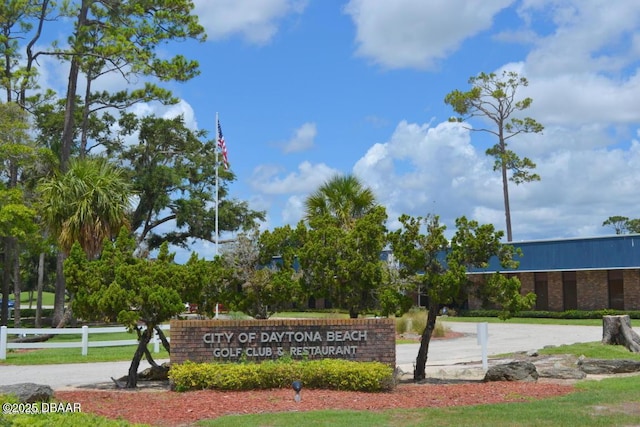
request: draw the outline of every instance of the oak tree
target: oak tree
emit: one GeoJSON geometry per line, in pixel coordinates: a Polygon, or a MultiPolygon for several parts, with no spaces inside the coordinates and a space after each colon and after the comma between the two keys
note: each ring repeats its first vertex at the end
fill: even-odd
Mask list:
{"type": "Polygon", "coordinates": [[[141,119],[132,120],[132,129],[138,129],[138,143],[129,145],[120,155],[122,167],[127,168],[133,191],[138,197],[131,216],[131,227],[138,235],[138,243],[150,250],[157,248],[164,240],[175,245],[185,247],[195,238],[215,243],[215,207],[218,202],[218,226],[220,231],[251,230],[259,220],[264,220],[264,212],[251,210],[246,202],[228,198],[228,186],[235,178],[233,171],[222,168],[220,162],[216,163],[215,142],[204,140],[205,132],[193,131],[186,126],[182,117],[170,119],[149,116],[141,119]],[[160,226],[174,220],[176,225],[172,230],[160,232],[160,226]],[[219,201],[215,200],[217,184],[219,201]],[[216,168],[219,177],[216,183],[216,168]]]}

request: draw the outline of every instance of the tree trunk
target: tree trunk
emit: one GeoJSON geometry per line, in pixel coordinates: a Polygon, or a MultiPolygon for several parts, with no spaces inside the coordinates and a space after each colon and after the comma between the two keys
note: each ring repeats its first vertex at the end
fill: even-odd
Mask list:
{"type": "Polygon", "coordinates": [[[15,247],[14,245],[15,255],[12,264],[14,288],[14,327],[21,327],[21,286],[22,284],[20,276],[20,264],[19,249],[19,245],[16,241],[15,247]]]}
{"type": "Polygon", "coordinates": [[[72,322],[72,327],[75,322],[73,318],[73,314],[72,310],[71,305],[69,305],[63,315],[59,322],[54,326],[57,328],[65,328],[68,323],[72,322]]]}
{"type": "Polygon", "coordinates": [[[155,326],[154,328],[157,333],[160,340],[162,344],[166,351],[170,354],[170,344],[161,328],[159,326],[155,326]]]}
{"type": "Polygon", "coordinates": [[[52,334],[47,334],[45,335],[35,335],[17,338],[11,340],[10,342],[15,343],[28,343],[45,342],[53,338],[55,336],[52,334]]]}
{"type": "Polygon", "coordinates": [[[9,311],[8,306],[9,300],[9,296],[11,292],[11,283],[12,261],[14,253],[14,240],[10,237],[3,237],[3,248],[4,250],[2,262],[2,305],[0,308],[0,324],[4,325],[8,325],[9,317],[9,311]]]}
{"type": "Polygon", "coordinates": [[[435,329],[436,321],[438,313],[438,304],[432,301],[430,297],[427,316],[427,324],[422,336],[419,350],[414,371],[414,381],[424,380],[426,377],[426,366],[430,341],[430,340],[435,329]]]}
{"type": "Polygon", "coordinates": [[[54,309],[52,326],[55,326],[61,322],[64,314],[66,290],[63,266],[65,256],[63,252],[59,251],[57,255],[56,264],[56,277],[54,301],[54,309]]]}
{"type": "Polygon", "coordinates": [[[36,310],[35,327],[40,329],[42,321],[42,296],[44,281],[44,275],[45,253],[41,251],[39,258],[38,268],[37,297],[36,310]]]}
{"type": "Polygon", "coordinates": [[[503,195],[505,212],[506,230],[507,238],[507,242],[512,242],[512,227],[511,223],[510,200],[509,201],[508,174],[506,162],[504,158],[506,150],[505,144],[501,130],[500,135],[500,142],[501,150],[503,157],[501,164],[501,172],[503,187],[503,195]]]}
{"type": "Polygon", "coordinates": [[[137,387],[137,373],[141,360],[144,355],[151,338],[153,331],[153,329],[147,326],[147,328],[141,333],[139,333],[139,343],[133,358],[128,372],[127,381],[125,388],[132,388],[132,389],[137,387]]]}
{"type": "Polygon", "coordinates": [[[80,67],[80,59],[79,57],[82,53],[82,41],[80,40],[88,19],[89,1],[82,0],[77,17],[74,45],[69,49],[73,50],[70,63],[66,100],[60,157],[60,168],[62,173],[67,172],[72,149],[74,136],[76,131],[75,124],[75,115],[77,86],[80,67]]]}
{"type": "Polygon", "coordinates": [[[82,116],[80,144],[79,155],[80,159],[85,158],[87,153],[88,137],[89,118],[91,107],[91,85],[94,78],[93,74],[93,70],[89,69],[86,73],[86,85],[84,99],[84,106],[82,116]]]}
{"type": "Polygon", "coordinates": [[[612,315],[610,316],[603,316],[603,336],[602,343],[612,345],[624,345],[629,351],[637,353],[640,352],[640,336],[632,329],[629,315],[612,315]]]}

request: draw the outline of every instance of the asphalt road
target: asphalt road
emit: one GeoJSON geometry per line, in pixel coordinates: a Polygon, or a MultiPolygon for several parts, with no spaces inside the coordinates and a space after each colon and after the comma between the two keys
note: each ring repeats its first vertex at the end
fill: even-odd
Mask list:
{"type": "MultiPolygon", "coordinates": [[[[602,340],[602,327],[593,326],[526,325],[520,324],[488,324],[488,333],[487,350],[488,356],[519,351],[537,350],[546,346],[598,341],[602,340]]],[[[28,366],[0,365],[0,385],[30,382],[48,385],[55,389],[109,382],[111,377],[119,378],[127,374],[130,362],[107,362],[101,363],[46,365],[28,366]]],[[[482,361],[481,347],[477,339],[477,324],[452,322],[446,324],[451,330],[463,333],[463,337],[441,340],[432,340],[429,349],[427,367],[444,367],[464,362],[482,361]]],[[[401,344],[396,347],[396,363],[404,372],[412,372],[419,344],[401,344]]],[[[144,360],[139,370],[145,369],[148,365],[144,360]]]]}

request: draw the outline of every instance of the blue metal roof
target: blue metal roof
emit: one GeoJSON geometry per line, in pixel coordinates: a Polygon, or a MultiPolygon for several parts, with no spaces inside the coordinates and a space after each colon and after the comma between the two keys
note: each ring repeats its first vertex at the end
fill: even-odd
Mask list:
{"type": "Polygon", "coordinates": [[[489,266],[485,269],[473,269],[468,271],[472,273],[502,271],[551,271],[558,270],[562,271],[606,269],[640,268],[640,234],[630,234],[601,237],[515,242],[509,244],[522,250],[522,257],[516,259],[520,262],[519,268],[514,270],[501,268],[497,259],[492,257],[489,266]]]}

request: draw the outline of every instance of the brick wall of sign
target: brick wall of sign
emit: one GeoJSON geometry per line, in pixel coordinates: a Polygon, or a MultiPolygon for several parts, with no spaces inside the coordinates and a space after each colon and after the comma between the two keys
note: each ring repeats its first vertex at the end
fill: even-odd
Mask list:
{"type": "Polygon", "coordinates": [[[223,361],[256,361],[276,359],[284,355],[290,355],[295,359],[311,359],[338,358],[359,361],[378,361],[395,367],[396,358],[395,347],[395,319],[348,319],[220,320],[211,320],[172,320],[170,325],[171,349],[171,363],[182,363],[188,360],[196,362],[223,361]]]}

